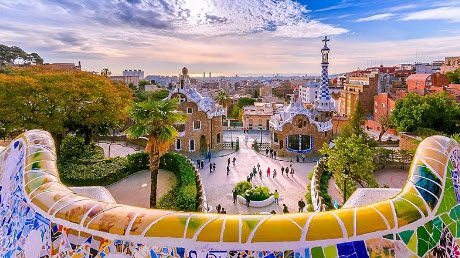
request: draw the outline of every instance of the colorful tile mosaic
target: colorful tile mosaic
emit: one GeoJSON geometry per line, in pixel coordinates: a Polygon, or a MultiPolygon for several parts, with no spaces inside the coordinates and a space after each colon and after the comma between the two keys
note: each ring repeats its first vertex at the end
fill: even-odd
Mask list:
{"type": "Polygon", "coordinates": [[[364,207],[317,213],[298,213],[282,215],[231,215],[196,213],[188,213],[146,209],[118,204],[104,203],[79,196],[60,183],[56,165],[55,150],[51,136],[46,132],[34,130],[27,132],[16,139],[0,155],[0,257],[109,257],[116,254],[130,257],[255,257],[266,258],[289,257],[295,258],[320,257],[460,257],[460,202],[459,185],[460,151],[457,143],[446,137],[436,136],[425,139],[420,145],[412,164],[408,181],[400,194],[391,199],[364,207]]]}

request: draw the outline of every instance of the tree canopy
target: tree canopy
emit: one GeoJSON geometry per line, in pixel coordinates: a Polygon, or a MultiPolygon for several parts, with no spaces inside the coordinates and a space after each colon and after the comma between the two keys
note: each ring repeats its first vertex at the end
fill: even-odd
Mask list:
{"type": "Polygon", "coordinates": [[[17,63],[22,64],[43,64],[44,60],[40,56],[39,54],[35,53],[27,53],[19,47],[15,46],[11,46],[11,47],[4,45],[0,44],[0,66],[2,63],[13,64],[17,63]]]}
{"type": "Polygon", "coordinates": [[[451,72],[447,72],[446,75],[450,83],[456,84],[460,84],[460,68],[456,69],[456,70],[451,72]]]}
{"type": "Polygon", "coordinates": [[[44,129],[51,133],[59,145],[60,140],[69,132],[74,132],[85,136],[86,140],[90,140],[93,133],[100,133],[107,132],[109,128],[113,128],[125,122],[127,115],[127,106],[131,103],[132,94],[126,85],[112,82],[104,77],[80,71],[68,71],[52,70],[45,67],[34,66],[25,68],[13,68],[9,74],[0,74],[0,123],[6,125],[8,131],[20,131],[32,129],[44,129]]]}
{"type": "Polygon", "coordinates": [[[338,137],[333,141],[334,145],[332,148],[325,144],[321,151],[323,154],[328,156],[327,163],[327,169],[334,174],[334,177],[338,186],[343,192],[344,184],[344,178],[343,174],[346,168],[348,168],[349,176],[347,187],[347,196],[350,196],[356,188],[356,183],[363,187],[377,187],[378,185],[375,179],[374,172],[375,166],[373,160],[374,155],[373,150],[369,145],[366,138],[354,134],[348,137],[338,137]]]}
{"type": "Polygon", "coordinates": [[[391,115],[391,120],[400,132],[415,132],[426,129],[434,130],[441,133],[450,134],[456,133],[460,131],[460,107],[454,100],[448,97],[446,93],[439,93],[422,96],[412,93],[409,94],[404,98],[396,102],[396,106],[391,115]]]}

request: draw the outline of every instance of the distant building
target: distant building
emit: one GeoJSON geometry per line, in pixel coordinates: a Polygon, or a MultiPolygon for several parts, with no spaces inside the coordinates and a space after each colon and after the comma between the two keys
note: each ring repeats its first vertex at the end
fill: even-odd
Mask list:
{"type": "Polygon", "coordinates": [[[360,102],[365,112],[365,113],[369,115],[373,113],[373,99],[376,94],[377,96],[378,88],[378,79],[379,75],[368,71],[357,71],[350,73],[347,77],[347,81],[344,85],[344,88],[340,96],[340,106],[339,115],[346,117],[350,116],[355,110],[358,102],[360,102]]]}
{"type": "Polygon", "coordinates": [[[273,115],[270,121],[271,143],[271,148],[275,150],[278,156],[290,156],[315,152],[322,148],[324,143],[328,144],[332,137],[332,118],[335,107],[334,102],[329,92],[328,59],[328,55],[330,50],[327,45],[328,40],[326,36],[323,41],[325,46],[321,49],[322,57],[322,62],[321,83],[315,100],[311,108],[306,108],[302,102],[299,94],[299,90],[295,89],[288,106],[273,115]]]}
{"type": "Polygon", "coordinates": [[[80,60],[76,66],[74,63],[46,63],[42,65],[45,66],[45,67],[57,70],[81,70],[81,63],[80,60]]]}
{"type": "Polygon", "coordinates": [[[223,146],[222,123],[222,117],[225,112],[222,106],[216,104],[212,98],[202,96],[191,83],[187,68],[184,67],[177,83],[170,91],[168,98],[178,98],[180,103],[178,109],[189,116],[185,124],[178,124],[175,126],[179,133],[179,135],[171,149],[180,152],[206,152],[211,149],[218,149],[223,146]]]}
{"type": "Polygon", "coordinates": [[[320,82],[313,81],[309,81],[311,82],[308,82],[303,85],[299,86],[299,93],[302,103],[309,104],[313,104],[316,99],[320,86],[320,82]]]}
{"type": "Polygon", "coordinates": [[[144,71],[140,70],[124,70],[122,74],[124,76],[128,76],[130,77],[135,76],[139,77],[140,80],[144,79],[144,71]]]}
{"type": "Polygon", "coordinates": [[[442,91],[444,87],[448,86],[449,82],[446,75],[438,73],[432,74],[414,74],[410,75],[407,79],[407,88],[408,92],[414,92],[420,95],[424,95],[434,91],[442,91]]]}
{"type": "Polygon", "coordinates": [[[139,84],[139,77],[137,76],[111,76],[107,77],[112,81],[117,82],[122,82],[128,85],[131,83],[136,86],[139,84]]]}
{"type": "Polygon", "coordinates": [[[274,113],[274,109],[272,104],[270,103],[255,102],[253,106],[244,107],[243,116],[243,126],[245,129],[252,130],[262,129],[267,130],[269,129],[269,122],[271,118],[274,113]]]}
{"type": "MultiPolygon", "coordinates": [[[[397,94],[381,93],[375,96],[374,97],[374,103],[373,118],[366,121],[366,127],[377,131],[381,131],[382,127],[381,123],[383,116],[389,116],[394,109],[396,104],[396,100],[403,98],[407,93],[400,92],[397,94]]],[[[397,132],[393,129],[389,129],[386,133],[395,134],[397,132]]]]}
{"type": "Polygon", "coordinates": [[[459,68],[460,68],[460,56],[456,56],[458,57],[446,57],[443,65],[441,66],[440,71],[443,75],[444,74],[448,72],[451,72],[459,68]]]}

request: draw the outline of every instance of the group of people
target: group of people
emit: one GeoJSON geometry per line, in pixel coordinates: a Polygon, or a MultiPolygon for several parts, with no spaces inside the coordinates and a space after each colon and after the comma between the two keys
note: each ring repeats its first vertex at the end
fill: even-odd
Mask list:
{"type": "Polygon", "coordinates": [[[236,157],[233,157],[232,161],[229,157],[227,161],[227,176],[229,175],[230,171],[230,163],[232,162],[234,167],[236,163],[236,157]]]}
{"type": "Polygon", "coordinates": [[[277,153],[275,149],[274,151],[271,147],[270,149],[266,149],[265,152],[266,152],[266,156],[269,156],[271,158],[276,159],[276,155],[277,153]]]}
{"type": "MultiPolygon", "coordinates": [[[[247,181],[250,182],[251,182],[258,174],[261,180],[262,178],[262,171],[260,168],[260,164],[258,163],[256,167],[255,165],[250,173],[247,177],[247,181]]],[[[289,177],[290,174],[292,178],[294,175],[294,169],[291,163],[290,166],[283,167],[282,165],[281,170],[281,171],[283,178],[286,174],[286,177],[289,177]]],[[[277,170],[275,169],[273,169],[273,174],[270,167],[268,167],[266,171],[266,175],[267,177],[271,177],[271,174],[275,179],[277,176],[277,170]]]]}
{"type": "Polygon", "coordinates": [[[216,208],[217,212],[221,214],[227,214],[226,210],[224,210],[226,209],[222,207],[221,204],[218,204],[216,208]]]}

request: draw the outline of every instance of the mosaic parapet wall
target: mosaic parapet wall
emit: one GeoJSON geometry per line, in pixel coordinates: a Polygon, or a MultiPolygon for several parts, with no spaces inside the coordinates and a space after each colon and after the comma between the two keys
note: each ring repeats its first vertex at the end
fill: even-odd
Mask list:
{"type": "Polygon", "coordinates": [[[411,167],[407,183],[400,194],[391,199],[364,207],[314,213],[297,213],[282,215],[232,215],[180,212],[146,209],[124,205],[99,202],[75,194],[59,181],[54,144],[49,133],[34,130],[27,132],[12,142],[8,148],[0,154],[1,177],[0,200],[1,242],[0,257],[104,257],[110,254],[125,254],[114,257],[332,257],[421,257],[425,256],[446,257],[459,256],[460,219],[459,171],[460,161],[458,145],[451,139],[439,136],[427,138],[420,144],[411,167]]]}

